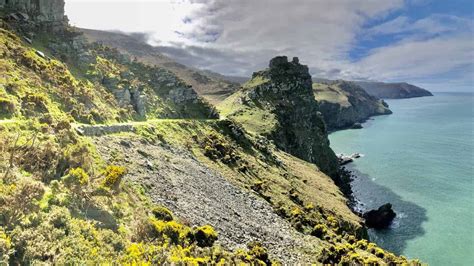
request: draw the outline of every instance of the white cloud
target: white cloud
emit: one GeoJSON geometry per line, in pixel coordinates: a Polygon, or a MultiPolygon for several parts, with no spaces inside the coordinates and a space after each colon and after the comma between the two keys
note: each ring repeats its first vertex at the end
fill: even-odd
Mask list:
{"type": "MultiPolygon", "coordinates": [[[[249,75],[267,65],[269,60],[277,54],[300,57],[301,62],[308,65],[315,76],[330,78],[391,80],[395,81],[426,80],[457,69],[461,71],[472,71],[473,49],[473,20],[450,15],[434,14],[418,20],[402,15],[368,29],[364,27],[368,22],[383,21],[394,11],[402,12],[406,8],[415,8],[428,3],[404,0],[321,0],[164,0],[130,1],[101,0],[97,1],[79,0],[66,0],[67,13],[73,23],[82,27],[98,29],[150,33],[150,42],[161,47],[161,51],[182,63],[231,75],[249,75]],[[386,36],[393,39],[388,45],[365,50],[366,56],[354,62],[349,55],[359,41],[369,38],[375,39],[386,36]]],[[[467,84],[473,80],[466,79],[463,84],[467,84]]]]}
{"type": "Polygon", "coordinates": [[[184,41],[175,31],[185,31],[188,26],[184,21],[187,15],[192,13],[197,9],[201,8],[202,4],[179,0],[148,0],[128,1],[106,0],[66,0],[66,12],[72,24],[84,28],[107,30],[119,30],[127,32],[143,32],[152,33],[156,39],[159,39],[161,44],[167,44],[178,41],[184,41]]]}
{"type": "Polygon", "coordinates": [[[469,35],[457,35],[459,36],[441,37],[424,40],[402,42],[373,50],[371,54],[354,64],[354,67],[359,68],[359,71],[371,77],[384,80],[391,79],[395,79],[404,80],[436,75],[448,72],[451,70],[469,66],[473,64],[474,60],[473,37],[469,35]]]}
{"type": "Polygon", "coordinates": [[[375,35],[382,34],[380,35],[399,34],[417,34],[416,38],[423,38],[431,35],[440,34],[447,34],[455,32],[471,30],[472,32],[472,22],[468,19],[463,18],[451,15],[435,14],[418,20],[412,20],[405,16],[399,16],[394,19],[373,27],[367,30],[368,35],[375,35]]]}

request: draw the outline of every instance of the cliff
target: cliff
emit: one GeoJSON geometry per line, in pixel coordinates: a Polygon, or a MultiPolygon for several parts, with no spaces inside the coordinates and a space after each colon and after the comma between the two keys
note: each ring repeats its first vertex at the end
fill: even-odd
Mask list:
{"type": "Polygon", "coordinates": [[[433,96],[433,94],[427,90],[421,88],[404,82],[402,83],[394,83],[374,82],[370,82],[356,81],[355,83],[360,86],[365,90],[371,95],[383,99],[397,99],[418,97],[433,96]]]}
{"type": "Polygon", "coordinates": [[[251,80],[244,84],[242,89],[221,103],[219,108],[223,115],[242,123],[248,130],[256,134],[262,134],[273,140],[280,149],[319,166],[324,172],[331,176],[337,176],[337,159],[334,153],[330,148],[325,124],[318,110],[318,105],[313,94],[311,78],[307,66],[301,65],[296,57],[289,63],[286,56],[272,58],[268,69],[254,73],[251,80]]]}
{"type": "Polygon", "coordinates": [[[333,81],[335,82],[317,83],[313,83],[313,89],[314,95],[319,105],[319,109],[323,116],[329,130],[334,130],[346,128],[354,126],[354,124],[363,122],[372,116],[391,114],[387,104],[382,100],[368,94],[364,89],[352,82],[342,81],[333,81]]]}
{"type": "Polygon", "coordinates": [[[12,12],[22,12],[27,14],[31,20],[38,22],[61,22],[65,21],[64,8],[65,4],[64,0],[0,0],[0,8],[4,9],[5,13],[12,12]]]}

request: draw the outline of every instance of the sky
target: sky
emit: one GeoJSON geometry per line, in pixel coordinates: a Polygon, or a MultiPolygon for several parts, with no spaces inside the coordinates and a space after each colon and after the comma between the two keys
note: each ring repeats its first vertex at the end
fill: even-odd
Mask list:
{"type": "Polygon", "coordinates": [[[373,80],[389,82],[408,82],[435,91],[474,91],[474,0],[145,0],[131,1],[103,0],[66,0],[66,12],[72,25],[84,28],[146,33],[150,44],[159,47],[161,52],[183,64],[232,76],[249,76],[254,72],[266,67],[270,59],[277,55],[298,56],[301,63],[308,65],[313,76],[319,78],[357,80],[373,80]]]}

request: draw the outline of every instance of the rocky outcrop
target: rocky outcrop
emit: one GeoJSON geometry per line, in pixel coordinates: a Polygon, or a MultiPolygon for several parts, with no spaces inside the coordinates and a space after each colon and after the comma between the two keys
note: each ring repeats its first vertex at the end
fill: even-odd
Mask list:
{"type": "Polygon", "coordinates": [[[158,46],[152,46],[147,43],[147,37],[142,34],[127,34],[116,32],[110,32],[82,29],[86,38],[93,42],[98,42],[108,46],[116,48],[125,54],[129,54],[141,62],[159,67],[168,70],[193,87],[197,94],[211,103],[216,104],[220,102],[233,93],[239,88],[239,83],[232,81],[228,81],[227,77],[221,75],[213,72],[196,69],[176,62],[172,59],[166,56],[166,48],[158,46]]]}
{"type": "Polygon", "coordinates": [[[378,98],[387,99],[395,99],[408,98],[429,96],[433,96],[433,94],[427,90],[421,88],[404,82],[402,83],[395,83],[373,82],[365,82],[357,81],[356,84],[360,86],[369,93],[369,94],[378,98]]]}
{"type": "Polygon", "coordinates": [[[396,214],[392,209],[392,205],[389,203],[383,205],[376,210],[371,210],[363,214],[363,219],[364,217],[366,226],[370,228],[381,229],[389,227],[393,220],[396,216],[396,214]]]}
{"type": "Polygon", "coordinates": [[[168,98],[172,101],[177,104],[182,104],[187,102],[191,102],[195,103],[198,101],[199,97],[197,93],[190,87],[185,87],[181,86],[176,88],[169,91],[168,98]]]}
{"type": "Polygon", "coordinates": [[[64,0],[0,0],[0,6],[2,6],[2,1],[5,9],[11,12],[23,12],[27,14],[31,19],[37,22],[61,22],[65,21],[65,15],[64,8],[65,4],[64,0]]]}
{"type": "Polygon", "coordinates": [[[359,86],[352,82],[342,81],[329,81],[322,83],[313,83],[313,89],[314,95],[319,105],[319,109],[323,116],[329,130],[334,130],[346,128],[361,128],[360,124],[372,116],[379,115],[384,115],[393,113],[389,109],[387,104],[382,100],[370,95],[359,86]]]}
{"type": "Polygon", "coordinates": [[[285,55],[271,59],[268,69],[254,73],[251,80],[245,84],[241,90],[222,103],[223,110],[230,111],[229,116],[240,122],[250,131],[264,135],[273,140],[278,148],[304,160],[314,163],[327,174],[333,177],[337,177],[337,159],[330,147],[325,124],[318,110],[318,104],[313,96],[311,76],[308,71],[308,67],[300,64],[298,58],[294,58],[290,63],[285,55]],[[258,121],[261,125],[256,124],[258,121]]]}

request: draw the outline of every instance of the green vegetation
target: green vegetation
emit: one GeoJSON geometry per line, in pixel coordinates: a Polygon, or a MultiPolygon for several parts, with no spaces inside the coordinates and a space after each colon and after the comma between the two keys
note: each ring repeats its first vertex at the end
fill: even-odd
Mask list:
{"type": "Polygon", "coordinates": [[[250,263],[258,260],[244,251],[244,255],[223,250],[214,244],[218,237],[217,232],[209,225],[192,228],[175,219],[168,209],[153,204],[131,184],[123,180],[126,170],[123,166],[108,165],[104,169],[104,164],[87,141],[69,130],[61,130],[62,134],[69,137],[59,137],[57,132],[50,134],[54,127],[38,124],[24,127],[16,125],[8,126],[1,126],[0,135],[1,148],[0,173],[0,247],[2,262],[9,263],[39,263],[76,264],[117,263],[158,264],[166,262],[184,262],[192,264],[228,261],[250,263]],[[23,160],[25,153],[42,159],[36,160],[23,160]],[[112,194],[101,187],[114,189],[112,194]],[[48,130],[44,133],[40,132],[45,126],[48,130]],[[36,136],[34,140],[29,138],[30,134],[36,136]]]}
{"type": "MultiPolygon", "coordinates": [[[[305,234],[314,236],[321,240],[321,250],[316,249],[312,251],[304,250],[320,262],[332,263],[373,261],[380,263],[400,262],[410,262],[386,251],[383,258],[366,251],[367,241],[363,240],[364,234],[359,218],[350,211],[346,204],[346,200],[332,180],[326,175],[319,171],[315,171],[314,165],[289,155],[278,150],[270,143],[261,142],[257,136],[244,132],[242,134],[229,128],[240,128],[231,121],[161,121],[151,123],[146,126],[146,131],[142,129],[137,131],[143,139],[148,139],[149,132],[162,136],[161,140],[149,139],[149,141],[169,143],[192,151],[198,159],[212,169],[218,172],[243,187],[254,190],[263,198],[273,205],[276,212],[289,221],[296,229],[305,234]],[[244,162],[246,166],[246,172],[235,166],[244,162]],[[236,165],[232,160],[225,159],[227,154],[231,158],[239,158],[236,165]],[[337,254],[331,250],[338,248],[337,254]],[[351,250],[345,245],[351,245],[351,250]]],[[[260,244],[249,248],[250,257],[257,258],[261,261],[266,261],[264,247],[260,244]]],[[[167,212],[159,209],[157,219],[168,220],[159,217],[167,217],[167,212]]],[[[130,138],[137,138],[133,133],[130,138]]]]}
{"type": "Polygon", "coordinates": [[[122,166],[109,165],[103,172],[104,178],[103,182],[103,186],[110,189],[118,189],[119,186],[122,180],[122,179],[126,173],[126,168],[122,166]]]}
{"type": "MultiPolygon", "coordinates": [[[[275,143],[266,138],[274,129],[286,126],[271,98],[262,101],[246,98],[255,88],[268,84],[268,78],[256,77],[247,84],[245,89],[229,100],[228,120],[203,120],[217,117],[212,107],[200,98],[196,98],[183,82],[167,71],[126,59],[115,50],[99,45],[88,47],[89,56],[86,60],[63,53],[54,54],[70,64],[40,56],[30,47],[25,46],[13,32],[0,29],[0,108],[0,119],[12,119],[13,123],[0,123],[0,264],[116,264],[137,265],[174,264],[182,265],[235,264],[266,265],[279,263],[270,258],[271,251],[259,242],[246,243],[247,249],[227,250],[217,245],[220,234],[210,224],[190,224],[177,218],[167,207],[154,204],[146,193],[145,184],[134,183],[124,155],[111,151],[110,161],[99,155],[94,139],[78,135],[74,128],[79,123],[94,124],[153,118],[179,118],[165,120],[149,121],[134,125],[134,132],[106,136],[137,139],[142,143],[162,144],[172,149],[177,148],[190,150],[201,165],[215,171],[243,189],[251,189],[268,202],[280,216],[289,221],[294,228],[320,244],[310,250],[297,250],[318,262],[329,263],[409,263],[406,258],[395,256],[363,240],[364,234],[360,218],[350,211],[342,194],[331,178],[322,172],[313,164],[295,157],[278,149],[275,143]],[[129,100],[122,94],[127,91],[146,102],[129,100]]],[[[55,36],[43,36],[45,44],[55,36]]]]}
{"type": "Polygon", "coordinates": [[[204,225],[206,226],[202,226],[195,229],[193,234],[198,246],[203,247],[211,247],[217,239],[218,238],[218,234],[217,233],[212,226],[208,225],[204,225]]]}
{"type": "MultiPolygon", "coordinates": [[[[114,97],[112,88],[107,88],[93,79],[83,79],[88,76],[101,75],[112,80],[118,77],[128,66],[118,64],[112,59],[97,56],[97,69],[102,72],[84,74],[80,79],[76,79],[65,64],[55,60],[41,57],[32,49],[25,46],[13,33],[0,29],[0,70],[0,93],[1,119],[12,119],[11,123],[0,123],[0,264],[141,264],[184,263],[194,265],[214,262],[252,263],[258,261],[246,252],[235,254],[214,245],[218,235],[210,225],[204,225],[194,229],[177,220],[168,209],[154,205],[142,192],[141,188],[126,181],[126,167],[117,165],[109,165],[97,154],[95,146],[89,138],[78,136],[71,123],[97,123],[119,121],[133,117],[135,111],[122,108],[114,97]]],[[[206,118],[211,110],[205,102],[197,100],[189,116],[203,112],[206,118]]],[[[186,111],[173,102],[163,108],[177,116],[186,116],[186,111]]],[[[141,132],[148,132],[150,138],[157,140],[163,139],[145,128],[141,132]]],[[[158,96],[168,92],[158,91],[156,100],[167,102],[158,96]]],[[[157,69],[149,68],[148,72],[140,71],[145,76],[157,69]]],[[[129,81],[122,78],[116,88],[129,81]]],[[[144,65],[135,64],[136,70],[144,65]]]]}
{"type": "Polygon", "coordinates": [[[170,210],[162,206],[156,206],[152,208],[152,213],[153,215],[156,219],[168,222],[173,220],[173,216],[170,210]]]}
{"type": "Polygon", "coordinates": [[[313,83],[313,89],[315,96],[315,97],[318,102],[323,101],[340,104],[343,107],[347,107],[351,106],[351,103],[350,103],[346,92],[345,92],[341,89],[335,84],[332,86],[327,84],[321,83],[313,83]]]}
{"type": "Polygon", "coordinates": [[[332,130],[337,129],[350,127],[367,119],[371,116],[380,115],[391,114],[387,104],[382,100],[376,98],[370,95],[353,82],[341,81],[331,81],[333,82],[321,83],[313,83],[312,87],[315,99],[318,102],[319,108],[325,120],[327,127],[332,130]]]}

